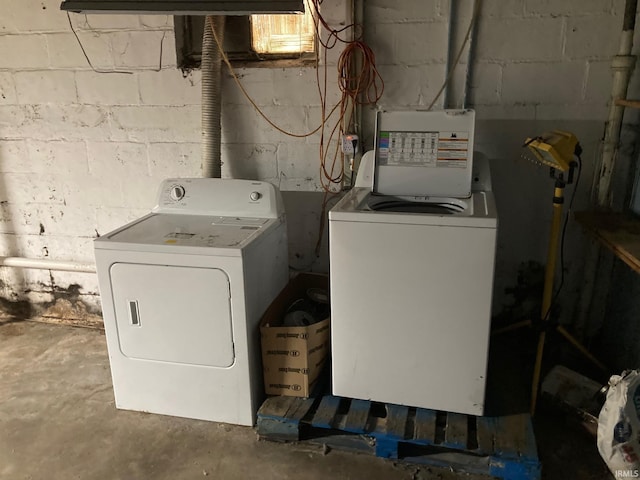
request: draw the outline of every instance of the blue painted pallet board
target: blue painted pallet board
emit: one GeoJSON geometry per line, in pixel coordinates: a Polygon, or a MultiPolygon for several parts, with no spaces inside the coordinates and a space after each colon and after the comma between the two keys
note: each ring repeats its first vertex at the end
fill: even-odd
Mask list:
{"type": "Polygon", "coordinates": [[[449,467],[463,472],[487,474],[505,480],[539,480],[541,471],[530,416],[525,414],[496,417],[478,417],[332,396],[327,395],[318,398],[272,397],[266,400],[258,412],[257,432],[261,438],[279,441],[317,441],[339,449],[347,449],[365,452],[384,458],[398,459],[407,462],[449,467]]]}

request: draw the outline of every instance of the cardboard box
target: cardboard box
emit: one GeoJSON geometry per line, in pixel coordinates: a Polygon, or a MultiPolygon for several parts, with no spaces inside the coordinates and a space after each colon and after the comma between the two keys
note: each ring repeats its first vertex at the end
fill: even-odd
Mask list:
{"type": "Polygon", "coordinates": [[[289,282],[267,310],[261,320],[260,325],[265,392],[269,395],[278,395],[308,397],[329,356],[330,346],[330,319],[328,318],[308,326],[299,326],[291,327],[282,325],[285,314],[289,306],[297,299],[304,298],[309,288],[320,288],[328,291],[328,279],[325,275],[301,273],[289,282]]]}

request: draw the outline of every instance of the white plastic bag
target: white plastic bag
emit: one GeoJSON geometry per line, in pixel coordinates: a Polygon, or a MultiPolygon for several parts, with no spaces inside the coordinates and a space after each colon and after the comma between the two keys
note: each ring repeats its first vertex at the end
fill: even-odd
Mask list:
{"type": "Polygon", "coordinates": [[[640,371],[634,370],[618,375],[611,376],[606,400],[598,419],[597,442],[599,452],[615,478],[640,478],[640,371]]]}

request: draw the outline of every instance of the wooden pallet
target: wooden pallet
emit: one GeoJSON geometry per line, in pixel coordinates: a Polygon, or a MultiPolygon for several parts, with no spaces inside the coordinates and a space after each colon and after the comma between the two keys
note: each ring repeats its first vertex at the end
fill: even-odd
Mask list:
{"type": "Polygon", "coordinates": [[[265,401],[258,412],[257,433],[265,440],[319,442],[334,448],[360,451],[381,457],[416,463],[442,466],[464,472],[485,474],[508,480],[534,480],[540,478],[540,466],[530,416],[526,414],[497,417],[478,417],[326,395],[318,398],[272,397],[265,401]]]}

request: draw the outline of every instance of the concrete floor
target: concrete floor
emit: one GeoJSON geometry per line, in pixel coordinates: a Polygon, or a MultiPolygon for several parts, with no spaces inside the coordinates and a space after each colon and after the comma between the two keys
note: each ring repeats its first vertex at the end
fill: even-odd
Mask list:
{"type": "Polygon", "coordinates": [[[444,469],[407,466],[365,455],[332,451],[326,454],[316,447],[259,441],[251,428],[117,410],[115,410],[104,334],[99,330],[26,322],[0,321],[0,479],[65,479],[139,479],[170,480],[205,478],[225,479],[342,479],[458,479],[475,480],[487,477],[451,473],[444,469]]]}

